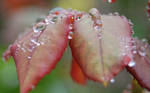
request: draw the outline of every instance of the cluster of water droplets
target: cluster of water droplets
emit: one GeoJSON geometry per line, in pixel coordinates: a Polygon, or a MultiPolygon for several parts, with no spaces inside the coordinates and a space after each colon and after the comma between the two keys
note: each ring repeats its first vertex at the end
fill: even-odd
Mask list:
{"type": "MultiPolygon", "coordinates": [[[[144,38],[145,39],[139,40],[136,38],[135,38],[131,41],[132,43],[132,54],[134,55],[138,55],[142,57],[145,57],[147,55],[146,52],[146,51],[149,47],[148,41],[144,38]]],[[[133,67],[137,64],[133,61],[135,60],[131,60],[129,64],[128,65],[129,67],[133,67]]]]}
{"type": "Polygon", "coordinates": [[[145,38],[140,41],[137,41],[135,38],[132,42],[133,46],[132,45],[132,50],[133,54],[139,54],[141,56],[146,56],[146,50],[149,46],[148,42],[145,38]]]}
{"type": "Polygon", "coordinates": [[[91,16],[94,22],[94,29],[99,33],[97,35],[100,40],[102,38],[101,33],[102,35],[102,26],[101,15],[97,9],[96,8],[92,8],[89,12],[89,13],[91,16]]]}
{"type": "Polygon", "coordinates": [[[68,21],[67,19],[68,23],[67,21],[68,25],[67,23],[68,27],[69,32],[68,30],[69,33],[68,36],[68,39],[72,39],[73,38],[74,30],[74,23],[80,20],[82,16],[82,13],[81,12],[76,10],[72,10],[70,7],[67,11],[68,13],[68,21]]]}

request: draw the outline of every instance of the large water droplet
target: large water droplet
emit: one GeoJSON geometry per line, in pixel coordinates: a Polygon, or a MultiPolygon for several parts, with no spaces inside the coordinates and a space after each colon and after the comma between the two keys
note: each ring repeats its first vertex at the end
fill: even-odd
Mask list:
{"type": "Polygon", "coordinates": [[[129,67],[133,67],[137,64],[132,60],[131,60],[128,65],[129,67]]]}
{"type": "Polygon", "coordinates": [[[41,22],[37,24],[33,27],[33,30],[35,33],[45,30],[46,26],[45,23],[41,22]]]}
{"type": "Polygon", "coordinates": [[[43,21],[44,21],[45,17],[46,16],[42,16],[36,19],[36,23],[43,21]]]}

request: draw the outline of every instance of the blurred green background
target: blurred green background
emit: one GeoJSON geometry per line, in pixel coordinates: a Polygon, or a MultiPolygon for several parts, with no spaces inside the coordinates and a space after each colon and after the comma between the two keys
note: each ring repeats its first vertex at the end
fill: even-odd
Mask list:
{"type": "MultiPolygon", "coordinates": [[[[65,8],[71,8],[84,11],[87,11],[93,7],[98,8],[101,13],[106,14],[115,12],[119,12],[121,14],[119,15],[124,15],[132,21],[134,25],[133,29],[135,34],[132,36],[142,38],[146,38],[150,41],[150,25],[147,16],[147,12],[146,8],[148,0],[116,0],[116,2],[112,4],[107,3],[102,0],[1,0],[0,7],[0,56],[5,51],[9,44],[13,43],[13,42],[17,37],[20,33],[21,33],[28,27],[29,27],[34,24],[37,18],[43,16],[47,15],[48,11],[51,9],[59,6],[65,8]]],[[[106,88],[100,84],[89,80],[87,86],[82,86],[75,83],[72,80],[70,76],[71,56],[70,49],[68,48],[65,53],[63,57],[59,63],[56,67],[57,68],[50,73],[52,74],[47,75],[41,80],[37,86],[31,93],[122,93],[122,91],[128,87],[130,83],[132,78],[131,77],[126,70],[122,71],[116,78],[115,76],[115,81],[114,83],[109,85],[106,88]]],[[[15,65],[13,59],[11,58],[8,63],[4,62],[3,61],[1,57],[0,58],[0,93],[19,93],[19,88],[16,71],[15,65]]]]}

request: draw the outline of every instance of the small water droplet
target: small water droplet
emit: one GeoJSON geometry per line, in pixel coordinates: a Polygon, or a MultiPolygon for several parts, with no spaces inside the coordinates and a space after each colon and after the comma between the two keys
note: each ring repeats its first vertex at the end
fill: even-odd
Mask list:
{"type": "Polygon", "coordinates": [[[148,40],[144,38],[143,37],[142,41],[144,45],[145,48],[149,47],[148,46],[148,40]]]}
{"type": "Polygon", "coordinates": [[[132,60],[131,60],[128,65],[129,67],[133,67],[137,64],[132,60]]]}
{"type": "Polygon", "coordinates": [[[98,10],[95,8],[91,8],[93,9],[90,9],[89,13],[92,17],[99,18],[100,18],[100,14],[98,10]]]}
{"type": "Polygon", "coordinates": [[[73,25],[71,23],[69,26],[69,30],[72,30],[73,29],[73,25]]]}
{"type": "Polygon", "coordinates": [[[40,43],[36,42],[34,39],[30,39],[32,40],[30,41],[38,46],[40,46],[40,43]]]}
{"type": "Polygon", "coordinates": [[[96,30],[101,30],[101,27],[97,25],[93,28],[96,30]]]}
{"type": "Polygon", "coordinates": [[[28,51],[31,52],[33,51],[35,47],[34,46],[30,46],[32,47],[28,48],[28,51]]]}
{"type": "Polygon", "coordinates": [[[127,46],[126,44],[125,48],[129,48],[128,44],[127,46]]]}
{"type": "Polygon", "coordinates": [[[133,54],[137,54],[137,51],[135,50],[132,51],[133,54]]]}
{"type": "Polygon", "coordinates": [[[22,51],[26,52],[25,48],[22,47],[21,50],[24,50],[22,51]]]}
{"type": "Polygon", "coordinates": [[[29,56],[26,58],[31,59],[31,57],[29,56]]]}
{"type": "Polygon", "coordinates": [[[117,0],[108,0],[108,3],[112,3],[111,4],[115,2],[117,0]]]}
{"type": "Polygon", "coordinates": [[[100,33],[97,35],[99,39],[102,39],[101,33],[100,33]]]}
{"type": "Polygon", "coordinates": [[[102,21],[100,20],[96,20],[96,24],[100,26],[102,25],[102,21]]]}
{"type": "Polygon", "coordinates": [[[115,16],[119,16],[119,13],[118,12],[114,12],[114,14],[115,16]]]}
{"type": "Polygon", "coordinates": [[[138,52],[140,56],[145,56],[146,55],[145,50],[145,48],[144,47],[140,47],[138,51],[138,52]]]}
{"type": "Polygon", "coordinates": [[[133,50],[136,50],[137,48],[134,44],[132,47],[133,50]]]}
{"type": "Polygon", "coordinates": [[[111,79],[110,82],[113,83],[115,82],[115,79],[111,79]]]}
{"type": "Polygon", "coordinates": [[[130,19],[129,18],[128,23],[131,25],[129,26],[133,26],[134,25],[130,19]]]}
{"type": "Polygon", "coordinates": [[[142,41],[143,43],[147,43],[149,41],[147,39],[143,38],[142,41]]]}
{"type": "Polygon", "coordinates": [[[49,11],[49,15],[50,14],[55,12],[64,10],[64,9],[60,7],[55,7],[57,8],[53,8],[53,9],[49,11]]]}
{"type": "Polygon", "coordinates": [[[33,31],[36,33],[44,30],[46,27],[45,23],[41,22],[37,24],[33,27],[33,31]]]}
{"type": "Polygon", "coordinates": [[[70,31],[68,37],[68,39],[72,39],[73,37],[73,33],[74,32],[70,31]]]}
{"type": "Polygon", "coordinates": [[[68,35],[68,39],[72,39],[72,36],[68,35]]]}

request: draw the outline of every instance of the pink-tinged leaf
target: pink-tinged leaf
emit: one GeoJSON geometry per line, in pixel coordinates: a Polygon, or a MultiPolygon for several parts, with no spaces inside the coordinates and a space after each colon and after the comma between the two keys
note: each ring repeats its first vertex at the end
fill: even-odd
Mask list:
{"type": "Polygon", "coordinates": [[[41,22],[37,23],[33,28],[33,31],[32,29],[26,34],[19,39],[13,44],[11,46],[4,54],[4,58],[6,58],[12,55],[16,64],[18,75],[19,80],[20,84],[20,92],[22,93],[26,93],[35,87],[35,86],[44,75],[49,73],[55,66],[60,59],[67,45],[67,40],[68,40],[67,36],[68,34],[65,29],[67,29],[66,28],[65,24],[66,20],[65,18],[58,18],[56,22],[49,23],[41,22]]]}
{"type": "Polygon", "coordinates": [[[102,21],[102,27],[103,28],[96,27],[98,26],[93,23],[97,20],[99,21],[99,19],[92,19],[90,15],[84,15],[81,19],[74,24],[74,32],[73,39],[71,39],[70,44],[70,48],[71,46],[73,56],[78,63],[81,67],[86,76],[91,79],[96,81],[101,82],[105,85],[116,75],[128,64],[131,59],[132,56],[130,48],[131,46],[130,42],[131,40],[131,29],[129,24],[126,18],[118,16],[113,15],[107,16],[109,15],[102,15],[101,19],[102,21]],[[101,28],[102,29],[102,33],[101,30],[101,28]]]}
{"type": "Polygon", "coordinates": [[[134,39],[133,42],[133,49],[132,47],[133,51],[132,49],[133,53],[133,57],[135,64],[135,65],[131,67],[132,66],[127,66],[127,70],[131,73],[141,86],[142,87],[147,89],[150,90],[150,47],[148,43],[147,43],[145,39],[144,39],[141,41],[137,39],[134,39]]]}
{"type": "Polygon", "coordinates": [[[79,84],[84,85],[87,83],[87,79],[82,70],[78,63],[74,60],[76,59],[73,59],[72,62],[71,75],[73,80],[79,84]]]}

